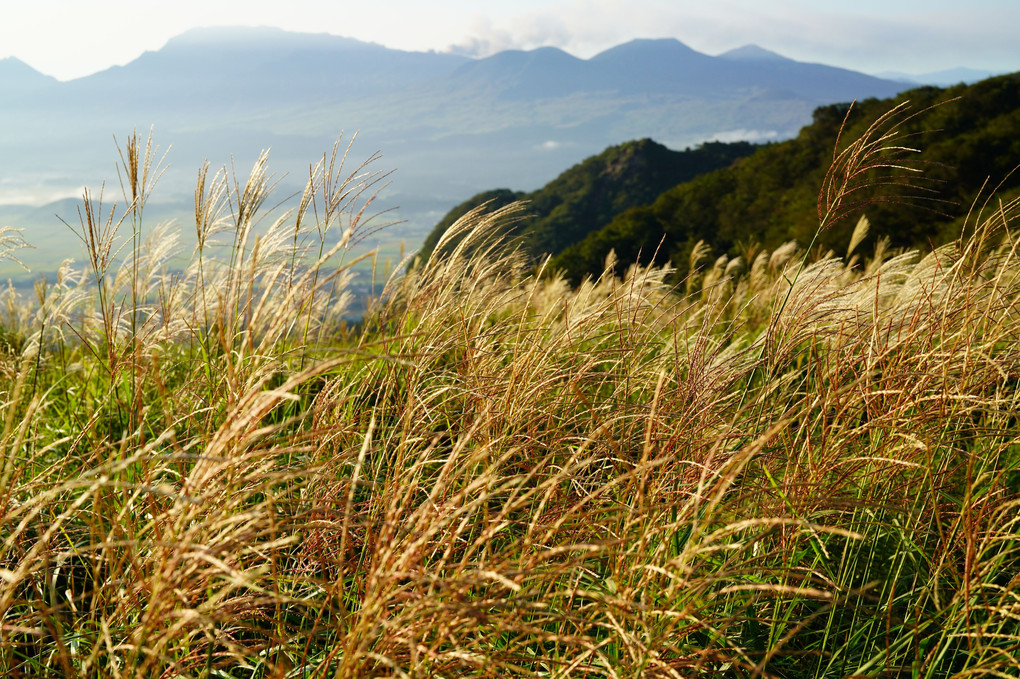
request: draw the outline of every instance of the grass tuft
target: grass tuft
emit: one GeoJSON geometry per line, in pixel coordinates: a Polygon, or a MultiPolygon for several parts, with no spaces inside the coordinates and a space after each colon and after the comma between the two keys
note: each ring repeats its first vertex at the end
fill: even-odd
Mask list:
{"type": "MultiPolygon", "coordinates": [[[[123,152],[124,219],[87,192],[77,231],[87,250],[85,271],[65,263],[56,283],[37,285],[35,300],[7,293],[0,347],[0,670],[12,677],[180,677],[531,676],[680,677],[1015,676],[1020,673],[1020,445],[1018,425],[1020,263],[1010,226],[1018,205],[986,202],[961,240],[929,253],[891,251],[880,238],[871,255],[857,251],[871,225],[862,217],[843,259],[789,243],[770,252],[751,247],[738,258],[696,246],[688,279],[676,287],[672,269],[635,266],[571,287],[501,241],[523,207],[471,211],[457,223],[425,264],[393,275],[357,331],[341,324],[357,244],[377,227],[369,212],[383,176],[367,163],[345,171],[348,152],[339,144],[311,170],[298,208],[275,219],[268,208],[274,183],[263,155],[247,177],[201,168],[195,194],[196,246],[185,268],[173,266],[177,243],[167,227],[145,223],[141,210],[160,171],[155,146],[132,135],[123,152]]],[[[836,156],[820,197],[820,230],[848,213],[858,187],[904,149],[888,126],[904,114],[896,109],[836,156]]]]}

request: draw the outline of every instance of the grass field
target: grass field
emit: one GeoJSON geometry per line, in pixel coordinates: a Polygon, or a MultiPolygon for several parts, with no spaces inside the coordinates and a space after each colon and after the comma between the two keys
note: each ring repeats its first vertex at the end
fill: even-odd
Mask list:
{"type": "MultiPolygon", "coordinates": [[[[889,251],[883,242],[857,253],[869,225],[862,219],[846,252],[823,253],[791,243],[770,251],[750,244],[740,259],[696,249],[692,276],[677,284],[666,269],[637,267],[571,288],[500,241],[501,228],[523,208],[468,214],[426,266],[394,277],[358,327],[342,323],[351,247],[366,234],[373,174],[327,161],[312,178],[300,209],[259,233],[253,230],[271,189],[261,162],[247,180],[203,174],[196,193],[196,250],[186,270],[168,267],[174,236],[142,219],[158,168],[143,139],[131,137],[123,153],[127,218],[118,228],[86,202],[79,231],[90,260],[25,298],[11,293],[3,310],[0,375],[0,672],[9,677],[574,677],[999,677],[1020,675],[1020,348],[1020,262],[1011,223],[1020,204],[978,198],[964,238],[928,253],[889,251]]],[[[820,230],[844,213],[856,190],[893,164],[900,145],[895,112],[839,152],[819,196],[820,230]]]]}

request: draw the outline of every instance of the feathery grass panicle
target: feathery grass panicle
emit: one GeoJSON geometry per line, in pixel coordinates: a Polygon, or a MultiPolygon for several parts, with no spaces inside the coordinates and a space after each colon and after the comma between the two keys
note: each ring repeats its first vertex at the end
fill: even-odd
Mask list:
{"type": "MultiPolygon", "coordinates": [[[[1016,676],[1020,612],[1018,377],[1020,273],[1012,224],[1018,204],[986,202],[965,239],[931,253],[895,252],[879,237],[869,258],[858,252],[868,223],[861,218],[843,260],[789,243],[770,252],[749,246],[737,257],[695,247],[690,275],[679,289],[669,268],[607,265],[604,274],[573,289],[505,243],[524,206],[472,211],[453,227],[427,262],[391,278],[357,331],[343,334],[335,315],[358,259],[349,249],[379,224],[367,215],[383,175],[362,165],[349,172],[339,143],[311,171],[295,211],[273,215],[267,158],[262,155],[247,179],[201,168],[194,197],[197,246],[182,271],[170,266],[167,227],[134,222],[130,249],[87,193],[81,221],[91,278],[67,265],[55,285],[40,284],[35,302],[9,293],[0,345],[0,667],[7,676],[102,677],[577,676],[676,677],[1016,676]]],[[[837,156],[823,191],[822,229],[847,212],[857,188],[896,154],[895,110],[837,156]]],[[[154,173],[134,136],[126,155],[128,192],[143,196],[154,173]]]]}
{"type": "Polygon", "coordinates": [[[3,225],[0,229],[0,259],[4,259],[15,262],[24,269],[29,270],[17,257],[14,253],[19,249],[33,247],[25,241],[23,235],[23,229],[3,225]]]}
{"type": "Polygon", "coordinates": [[[905,132],[903,128],[910,121],[930,111],[932,107],[910,113],[910,101],[903,101],[871,123],[863,133],[841,149],[842,136],[853,111],[853,103],[849,108],[839,131],[834,148],[833,159],[820,187],[817,205],[820,232],[826,230],[870,204],[888,201],[904,202],[919,208],[929,208],[942,202],[937,196],[937,191],[923,173],[924,163],[918,156],[920,149],[905,145],[918,134],[905,132]],[[903,194],[890,190],[892,187],[906,189],[903,194]],[[875,187],[886,188],[884,193],[875,193],[875,187]]]}

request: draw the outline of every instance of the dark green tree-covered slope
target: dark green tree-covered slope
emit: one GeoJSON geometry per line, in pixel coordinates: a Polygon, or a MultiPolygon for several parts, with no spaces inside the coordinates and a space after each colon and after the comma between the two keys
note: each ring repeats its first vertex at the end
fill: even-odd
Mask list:
{"type": "Polygon", "coordinates": [[[893,99],[834,105],[816,109],[813,122],[793,140],[763,147],[750,157],[667,190],[651,204],[630,209],[553,257],[550,268],[563,271],[571,281],[601,273],[607,253],[614,249],[620,264],[669,260],[683,273],[694,245],[702,239],[716,252],[737,254],[756,244],[771,248],[791,239],[807,246],[818,227],[817,196],[831,162],[842,123],[851,110],[839,144],[841,149],[896,104],[909,101],[909,117],[899,127],[907,135],[901,142],[921,152],[905,154],[904,161],[924,174],[902,171],[853,197],[864,206],[819,235],[820,246],[842,252],[861,209],[873,223],[872,237],[888,236],[894,245],[927,247],[958,237],[969,209],[982,192],[997,187],[1004,196],[1020,192],[1020,172],[1010,174],[1020,162],[1020,73],[991,79],[969,86],[915,89],[893,99]]]}
{"type": "Polygon", "coordinates": [[[445,231],[469,210],[487,202],[492,210],[518,200],[528,201],[528,217],[514,227],[526,250],[533,254],[555,254],[609,223],[615,216],[630,208],[652,202],[665,190],[707,172],[730,165],[734,160],[750,155],[756,147],[748,142],[729,143],[711,142],[683,151],[673,151],[649,139],[645,139],[614,146],[574,166],[540,189],[530,193],[499,189],[481,193],[452,209],[427,237],[418,257],[427,260],[445,231]]]}

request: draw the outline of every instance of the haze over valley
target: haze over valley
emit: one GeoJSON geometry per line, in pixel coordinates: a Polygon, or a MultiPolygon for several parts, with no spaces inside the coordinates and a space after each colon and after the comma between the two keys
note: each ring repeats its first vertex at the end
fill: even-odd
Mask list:
{"type": "Polygon", "coordinates": [[[214,169],[231,164],[243,177],[263,149],[270,149],[270,168],[280,183],[276,196],[282,199],[300,190],[309,169],[343,132],[346,141],[358,133],[348,162],[360,162],[380,151],[374,170],[394,171],[377,204],[403,223],[389,230],[388,237],[415,248],[446,210],[482,189],[503,186],[525,191],[541,186],[563,170],[611,145],[646,137],[678,150],[709,140],[768,142],[792,137],[820,104],[894,95],[912,84],[818,64],[801,63],[752,45],[710,57],[672,39],[634,40],[582,60],[556,48],[502,52],[480,59],[449,53],[404,51],[326,34],[297,34],[273,28],[212,28],[191,30],[126,64],[62,83],[11,57],[0,61],[0,87],[8,94],[0,113],[0,221],[27,228],[26,238],[38,248],[23,257],[37,271],[75,254],[77,245],[55,214],[73,223],[82,186],[96,194],[105,179],[107,202],[118,197],[115,138],[122,140],[133,129],[154,130],[154,142],[167,152],[166,168],[148,209],[153,218],[178,217],[186,228],[197,169],[207,158],[214,169]]]}

